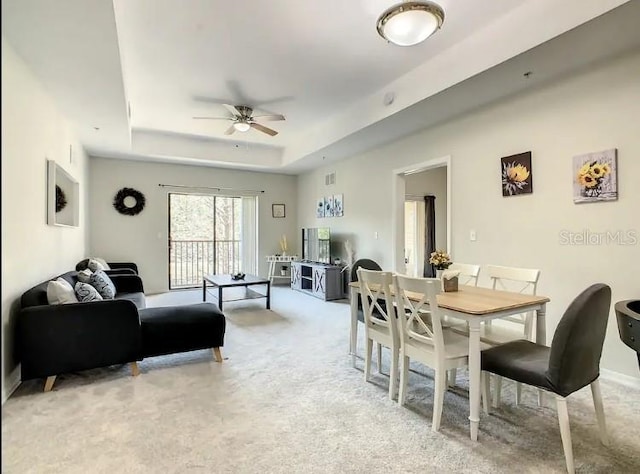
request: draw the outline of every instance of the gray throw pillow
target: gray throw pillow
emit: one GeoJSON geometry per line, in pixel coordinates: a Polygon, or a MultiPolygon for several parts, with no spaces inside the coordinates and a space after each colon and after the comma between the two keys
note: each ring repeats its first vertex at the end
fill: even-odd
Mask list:
{"type": "Polygon", "coordinates": [[[92,274],[92,271],[88,269],[84,269],[86,270],[79,271],[77,275],[78,281],[84,283],[90,283],[90,278],[92,274]]]}
{"type": "Polygon", "coordinates": [[[103,299],[114,299],[116,292],[115,286],[110,278],[106,274],[104,271],[97,271],[91,275],[90,279],[90,283],[98,292],[103,299]]]}
{"type": "Polygon", "coordinates": [[[102,270],[106,270],[109,268],[107,268],[98,260],[94,258],[90,258],[87,265],[90,271],[95,272],[102,270]]]}
{"type": "Polygon", "coordinates": [[[98,293],[97,289],[92,286],[91,284],[78,281],[75,286],[75,292],[77,297],[80,302],[102,301],[103,297],[98,293]]]}

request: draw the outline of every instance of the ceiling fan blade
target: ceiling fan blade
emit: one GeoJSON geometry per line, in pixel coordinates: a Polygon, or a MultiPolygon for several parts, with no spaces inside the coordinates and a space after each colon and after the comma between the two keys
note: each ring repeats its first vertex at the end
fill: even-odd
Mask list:
{"type": "Polygon", "coordinates": [[[234,105],[226,104],[222,104],[225,108],[231,112],[234,116],[241,116],[242,114],[234,105]]]}
{"type": "Polygon", "coordinates": [[[264,126],[256,122],[251,122],[250,125],[253,128],[267,134],[271,136],[274,136],[278,134],[278,132],[274,130],[264,126]]]}
{"type": "Polygon", "coordinates": [[[236,129],[235,129],[234,125],[232,125],[225,131],[225,135],[230,135],[234,133],[236,129]]]}
{"type": "Polygon", "coordinates": [[[212,120],[234,120],[234,118],[228,117],[206,117],[196,116],[191,118],[195,119],[212,120]]]}
{"type": "Polygon", "coordinates": [[[280,114],[271,114],[269,115],[264,115],[254,116],[251,118],[255,119],[259,119],[262,121],[281,121],[286,120],[284,116],[280,114]]]}

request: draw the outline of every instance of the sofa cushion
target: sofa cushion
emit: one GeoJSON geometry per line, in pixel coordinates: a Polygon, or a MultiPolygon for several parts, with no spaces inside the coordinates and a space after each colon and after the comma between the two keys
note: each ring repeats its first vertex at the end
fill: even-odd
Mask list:
{"type": "Polygon", "coordinates": [[[94,287],[88,283],[78,281],[75,286],[75,292],[78,299],[81,302],[101,301],[104,299],[102,297],[94,287]]]}
{"type": "Polygon", "coordinates": [[[93,273],[91,270],[87,269],[80,271],[77,273],[77,277],[79,282],[86,283],[90,284],[90,278],[93,273]]]}
{"type": "Polygon", "coordinates": [[[104,271],[100,270],[91,275],[90,280],[90,284],[96,289],[103,299],[114,299],[116,294],[116,290],[115,286],[112,281],[104,271]]]}
{"type": "Polygon", "coordinates": [[[133,302],[139,310],[146,308],[146,301],[144,293],[140,292],[130,292],[128,293],[118,293],[114,296],[116,300],[128,300],[133,302]]]}
{"type": "Polygon", "coordinates": [[[153,356],[223,346],[226,322],[225,317],[215,304],[209,303],[166,307],[159,307],[143,309],[139,312],[141,324],[143,351],[143,356],[153,356]]]}
{"type": "Polygon", "coordinates": [[[61,304],[78,303],[74,288],[69,282],[59,276],[57,279],[48,282],[46,291],[47,295],[47,300],[49,304],[61,304]]]}

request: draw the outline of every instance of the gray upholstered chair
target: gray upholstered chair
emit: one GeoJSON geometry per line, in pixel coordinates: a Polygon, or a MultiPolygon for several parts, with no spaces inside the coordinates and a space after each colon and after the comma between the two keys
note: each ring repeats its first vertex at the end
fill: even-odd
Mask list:
{"type": "Polygon", "coordinates": [[[640,368],[640,300],[627,300],[617,302],[614,307],[616,315],[620,339],[629,347],[636,351],[639,366],[640,368]]]}
{"type": "Polygon", "coordinates": [[[488,414],[488,372],[554,393],[556,397],[560,430],[568,473],[574,473],[573,456],[566,397],[578,390],[590,384],[602,443],[607,445],[606,425],[599,384],[599,366],[609,315],[611,300],[611,290],[606,284],[594,284],[578,295],[566,310],[556,330],[550,348],[525,340],[512,341],[483,351],[481,360],[482,366],[484,411],[488,414]]]}

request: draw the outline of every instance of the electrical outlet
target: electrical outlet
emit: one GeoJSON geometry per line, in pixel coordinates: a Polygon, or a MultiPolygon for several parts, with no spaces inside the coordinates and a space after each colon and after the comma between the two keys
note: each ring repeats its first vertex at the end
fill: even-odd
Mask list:
{"type": "Polygon", "coordinates": [[[475,230],[471,230],[470,233],[470,240],[472,241],[476,241],[477,239],[476,232],[475,230]]]}
{"type": "Polygon", "coordinates": [[[377,240],[378,238],[378,232],[376,232],[378,231],[374,232],[374,239],[377,240]]]}

